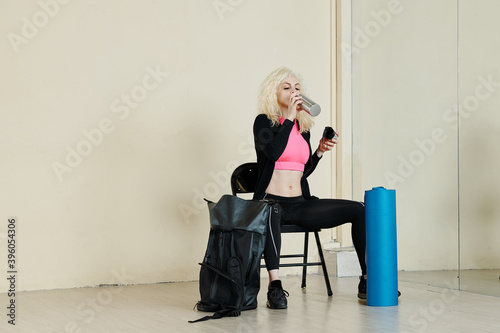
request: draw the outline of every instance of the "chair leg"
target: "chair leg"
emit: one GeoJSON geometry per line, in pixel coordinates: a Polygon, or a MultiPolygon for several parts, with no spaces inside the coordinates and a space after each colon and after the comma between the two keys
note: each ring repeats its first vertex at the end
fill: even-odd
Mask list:
{"type": "Polygon", "coordinates": [[[318,251],[320,258],[324,276],[327,289],[328,296],[332,296],[333,294],[330,283],[325,261],[321,244],[318,232],[316,231],[314,232],[318,251]]]}
{"type": "Polygon", "coordinates": [[[303,268],[302,277],[302,281],[301,288],[306,288],[306,284],[307,268],[308,252],[308,248],[309,232],[305,232],[304,245],[304,255],[303,264],[304,264],[303,268]]]}

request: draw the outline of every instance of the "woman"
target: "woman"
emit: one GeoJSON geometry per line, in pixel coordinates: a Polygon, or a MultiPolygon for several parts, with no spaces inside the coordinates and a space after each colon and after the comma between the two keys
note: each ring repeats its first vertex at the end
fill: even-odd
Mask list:
{"type": "Polygon", "coordinates": [[[270,223],[264,254],[270,282],[267,295],[267,307],[274,309],[287,309],[287,292],[283,290],[279,275],[279,257],[281,241],[280,223],[291,223],[310,228],[329,228],[338,226],[348,222],[352,223],[352,237],[362,271],[358,288],[358,297],[366,299],[366,274],[365,251],[366,245],[364,204],[359,202],[335,199],[318,199],[310,195],[307,178],[312,173],[325,152],[332,150],[338,141],[334,139],[328,140],[322,138],[317,149],[312,153],[310,143],[310,129],[313,124],[313,117],[301,108],[302,99],[300,95],[304,89],[302,78],[287,68],[278,68],[269,75],[261,85],[258,98],[260,114],[256,117],[253,128],[258,167],[258,181],[253,199],[273,199],[278,201],[282,209],[282,220],[270,223]]]}

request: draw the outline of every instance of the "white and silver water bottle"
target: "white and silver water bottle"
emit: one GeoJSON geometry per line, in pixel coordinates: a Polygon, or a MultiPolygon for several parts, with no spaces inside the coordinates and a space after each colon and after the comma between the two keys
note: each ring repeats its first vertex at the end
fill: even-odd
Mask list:
{"type": "Polygon", "coordinates": [[[321,111],[321,107],[313,101],[310,99],[302,95],[299,95],[302,97],[302,101],[303,101],[301,105],[302,109],[312,115],[311,116],[315,117],[319,115],[321,111]]]}

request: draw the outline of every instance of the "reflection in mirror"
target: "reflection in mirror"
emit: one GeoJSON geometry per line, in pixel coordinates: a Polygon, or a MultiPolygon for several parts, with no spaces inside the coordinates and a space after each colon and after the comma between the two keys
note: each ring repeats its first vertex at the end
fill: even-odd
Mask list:
{"type": "Polygon", "coordinates": [[[489,295],[500,296],[500,175],[500,156],[497,142],[500,132],[500,65],[497,58],[500,53],[499,35],[500,25],[498,18],[500,1],[488,0],[479,2],[471,0],[460,0],[459,5],[459,26],[458,24],[460,71],[459,88],[460,114],[458,118],[459,123],[460,207],[460,278],[462,290],[489,295]]]}
{"type": "Polygon", "coordinates": [[[447,118],[457,102],[457,5],[455,1],[445,1],[421,0],[417,2],[392,2],[384,0],[352,0],[351,44],[352,88],[352,149],[353,199],[363,200],[364,191],[376,186],[396,189],[397,203],[399,280],[414,282],[449,288],[458,288],[459,219],[458,146],[457,128],[447,118]],[[433,9],[429,16],[429,8],[433,9]]]}

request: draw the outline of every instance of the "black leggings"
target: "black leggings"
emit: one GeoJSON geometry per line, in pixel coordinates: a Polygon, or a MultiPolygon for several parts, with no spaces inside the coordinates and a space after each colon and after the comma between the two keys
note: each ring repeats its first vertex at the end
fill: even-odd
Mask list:
{"type": "Polygon", "coordinates": [[[366,263],[365,259],[366,245],[365,216],[365,208],[362,202],[338,199],[323,199],[307,200],[303,197],[282,197],[269,194],[265,194],[265,199],[273,199],[279,202],[282,209],[282,213],[281,220],[277,219],[271,219],[268,228],[268,234],[264,251],[264,256],[267,270],[279,269],[279,259],[281,244],[281,224],[294,224],[305,227],[312,228],[330,228],[338,226],[348,222],[352,223],[351,233],[353,242],[358,258],[363,275],[366,275],[366,263]]]}

